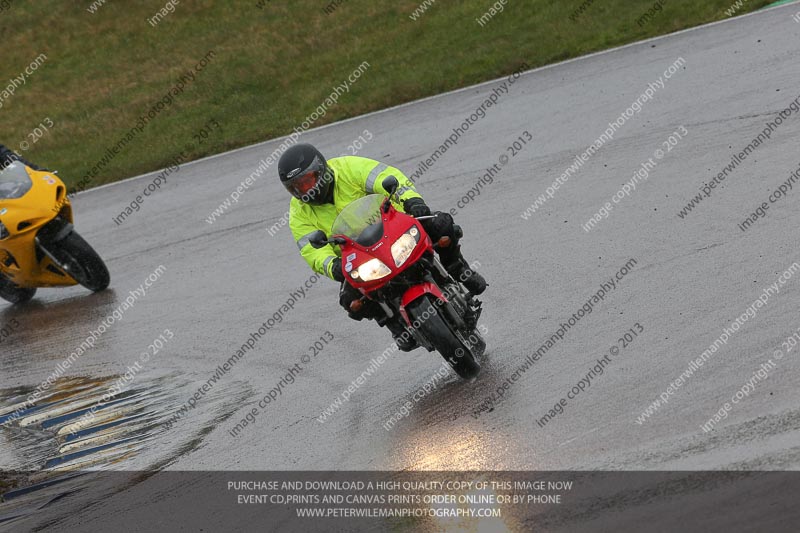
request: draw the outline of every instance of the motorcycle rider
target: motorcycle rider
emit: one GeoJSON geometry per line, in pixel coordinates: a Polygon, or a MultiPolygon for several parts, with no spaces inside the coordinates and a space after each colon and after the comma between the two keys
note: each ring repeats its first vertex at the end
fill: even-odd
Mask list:
{"type": "Polygon", "coordinates": [[[18,161],[32,168],[37,171],[44,170],[44,169],[26,160],[5,146],[0,143],[0,169],[4,168],[8,165],[15,161],[18,161]]]}
{"type": "MultiPolygon", "coordinates": [[[[393,207],[416,218],[433,214],[411,182],[400,170],[375,160],[356,156],[343,156],[327,160],[313,145],[301,143],[287,149],[278,162],[278,172],[281,183],[293,196],[290,202],[289,226],[302,256],[313,270],[341,283],[340,304],[354,320],[374,319],[382,326],[388,326],[400,350],[409,351],[417,347],[416,341],[407,332],[400,316],[390,320],[378,302],[367,300],[358,312],[351,310],[350,304],[363,295],[344,280],[339,246],[329,245],[316,250],[308,241],[315,231],[321,230],[329,236],[335,218],[349,203],[369,194],[389,195],[382,185],[384,179],[393,176],[398,180],[397,203],[393,207]]],[[[435,243],[443,236],[451,237],[451,245],[438,251],[441,262],[453,277],[460,280],[473,295],[481,294],[487,285],[483,277],[469,267],[461,253],[458,241],[462,235],[461,228],[455,225],[449,213],[436,212],[435,217],[419,221],[435,243]]]]}

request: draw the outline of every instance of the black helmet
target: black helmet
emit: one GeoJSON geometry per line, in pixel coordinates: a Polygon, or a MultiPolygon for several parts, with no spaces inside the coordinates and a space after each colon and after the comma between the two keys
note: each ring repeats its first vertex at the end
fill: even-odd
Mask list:
{"type": "Polygon", "coordinates": [[[278,171],[281,182],[288,191],[296,198],[305,203],[317,205],[332,201],[330,197],[333,184],[333,172],[328,166],[325,158],[315,147],[309,144],[297,144],[286,150],[280,158],[278,165],[278,171]]]}

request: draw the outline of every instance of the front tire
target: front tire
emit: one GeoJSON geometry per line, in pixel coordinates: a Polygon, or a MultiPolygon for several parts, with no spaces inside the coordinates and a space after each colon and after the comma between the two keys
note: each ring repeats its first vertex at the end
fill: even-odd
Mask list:
{"type": "Polygon", "coordinates": [[[97,292],[105,290],[110,285],[110,274],[104,262],[97,253],[76,231],[72,230],[69,234],[57,241],[41,245],[45,252],[59,267],[76,280],[79,284],[92,291],[97,292]]]}
{"type": "Polygon", "coordinates": [[[480,371],[480,366],[476,361],[469,346],[464,343],[456,336],[435,305],[431,296],[425,295],[409,305],[408,311],[412,324],[417,324],[418,331],[424,335],[444,358],[458,375],[464,379],[470,380],[476,377],[480,371]]]}
{"type": "Polygon", "coordinates": [[[21,304],[29,301],[33,298],[37,291],[37,288],[22,288],[17,286],[10,280],[0,273],[0,298],[1,298],[13,304],[21,304]]]}

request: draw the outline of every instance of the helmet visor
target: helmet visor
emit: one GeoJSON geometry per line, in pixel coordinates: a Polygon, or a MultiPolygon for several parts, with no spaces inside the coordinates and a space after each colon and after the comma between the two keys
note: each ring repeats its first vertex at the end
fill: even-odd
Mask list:
{"type": "Polygon", "coordinates": [[[311,170],[292,178],[284,183],[286,187],[293,196],[303,201],[307,201],[314,198],[319,192],[319,186],[321,174],[319,170],[311,170]]]}

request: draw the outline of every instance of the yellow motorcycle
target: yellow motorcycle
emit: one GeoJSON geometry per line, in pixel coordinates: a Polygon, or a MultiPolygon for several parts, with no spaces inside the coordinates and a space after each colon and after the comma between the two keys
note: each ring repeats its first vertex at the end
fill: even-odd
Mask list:
{"type": "Polygon", "coordinates": [[[14,304],[25,302],[33,298],[38,287],[64,287],[79,284],[92,291],[101,291],[109,287],[110,277],[107,267],[97,253],[73,228],[73,215],[65,184],[50,171],[37,171],[19,162],[13,162],[0,170],[0,297],[14,304]]]}

